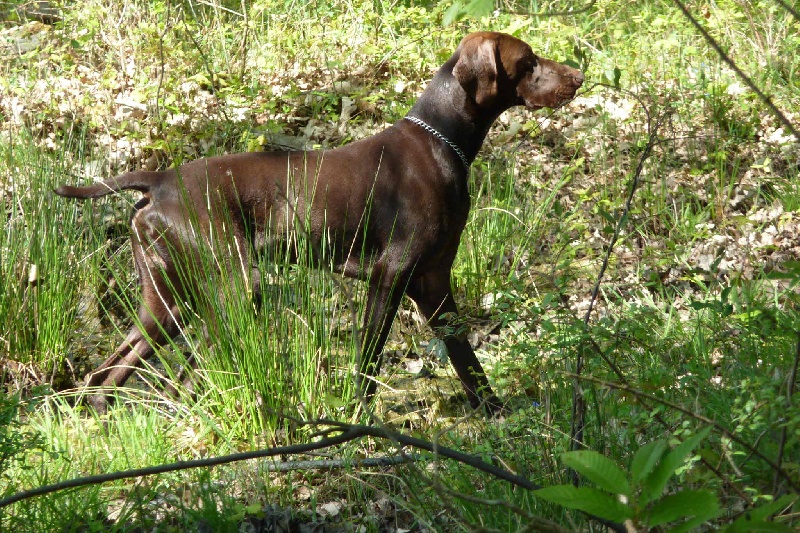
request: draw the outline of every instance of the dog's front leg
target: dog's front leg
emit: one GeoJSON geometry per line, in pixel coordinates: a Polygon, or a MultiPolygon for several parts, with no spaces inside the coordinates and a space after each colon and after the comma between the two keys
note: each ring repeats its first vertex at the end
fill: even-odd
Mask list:
{"type": "Polygon", "coordinates": [[[377,382],[375,378],[380,370],[382,359],[381,353],[389,333],[405,288],[405,283],[401,284],[396,276],[377,275],[369,281],[368,294],[364,315],[364,324],[362,332],[360,357],[357,384],[367,400],[370,401],[376,390],[377,382]]]}
{"type": "Polygon", "coordinates": [[[415,302],[433,330],[443,339],[447,348],[449,358],[457,374],[472,407],[477,408],[482,404],[490,415],[502,411],[502,404],[492,391],[483,369],[467,339],[464,326],[458,323],[458,310],[451,289],[450,268],[425,274],[414,279],[409,285],[407,293],[415,302]]]}

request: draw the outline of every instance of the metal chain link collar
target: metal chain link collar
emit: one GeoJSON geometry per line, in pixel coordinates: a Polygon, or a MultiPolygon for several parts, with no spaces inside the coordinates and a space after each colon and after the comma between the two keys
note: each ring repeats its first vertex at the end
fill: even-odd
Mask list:
{"type": "Polygon", "coordinates": [[[470,164],[467,158],[461,149],[453,142],[437,130],[420,119],[412,116],[405,116],[404,118],[418,125],[430,133],[444,142],[453,149],[463,163],[465,169],[469,170],[470,164]]]}

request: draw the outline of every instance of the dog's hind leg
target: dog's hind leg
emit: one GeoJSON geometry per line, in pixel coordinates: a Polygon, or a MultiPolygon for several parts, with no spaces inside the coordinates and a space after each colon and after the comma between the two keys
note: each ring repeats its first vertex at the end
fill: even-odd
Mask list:
{"type": "Polygon", "coordinates": [[[165,268],[173,267],[166,249],[154,240],[144,244],[140,238],[147,226],[135,217],[132,223],[134,231],[132,243],[135,264],[142,290],[142,301],[138,313],[138,322],[111,356],[86,377],[86,386],[99,389],[92,392],[88,402],[100,413],[105,412],[108,401],[108,395],[126,382],[139,364],[153,356],[157,348],[180,333],[179,311],[173,291],[177,290],[177,275],[170,276],[165,268]]]}
{"type": "Polygon", "coordinates": [[[141,305],[138,315],[138,322],[129,333],[127,337],[109,358],[87,376],[86,387],[100,387],[98,391],[94,392],[89,399],[90,404],[100,413],[105,411],[109,395],[114,389],[122,386],[129,378],[139,364],[153,356],[157,348],[178,334],[179,328],[177,323],[178,311],[177,306],[145,297],[149,303],[141,305]]]}

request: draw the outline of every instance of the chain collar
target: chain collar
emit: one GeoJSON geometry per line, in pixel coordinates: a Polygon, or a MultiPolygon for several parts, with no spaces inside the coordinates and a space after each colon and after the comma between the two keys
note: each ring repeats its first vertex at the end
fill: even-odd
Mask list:
{"type": "Polygon", "coordinates": [[[465,169],[468,170],[470,166],[469,162],[463,151],[453,142],[437,130],[420,119],[419,118],[407,115],[404,118],[418,125],[436,137],[444,142],[453,149],[462,162],[465,169]]]}

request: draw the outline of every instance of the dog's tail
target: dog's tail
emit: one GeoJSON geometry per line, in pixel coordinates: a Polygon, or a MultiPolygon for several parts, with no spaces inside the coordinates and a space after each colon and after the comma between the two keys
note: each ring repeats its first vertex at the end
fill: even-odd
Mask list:
{"type": "Polygon", "coordinates": [[[147,193],[164,179],[164,172],[134,171],[83,187],[64,185],[58,187],[53,191],[58,195],[71,198],[84,199],[98,198],[122,190],[135,190],[140,192],[147,193]]]}

